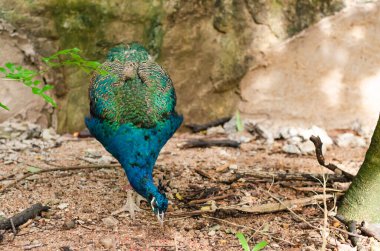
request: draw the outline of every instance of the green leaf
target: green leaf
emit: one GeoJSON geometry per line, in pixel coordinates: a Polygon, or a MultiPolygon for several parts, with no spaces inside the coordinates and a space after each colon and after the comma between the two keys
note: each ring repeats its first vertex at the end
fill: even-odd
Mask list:
{"type": "Polygon", "coordinates": [[[22,82],[27,86],[31,86],[32,85],[32,81],[28,80],[26,80],[22,82]]]}
{"type": "Polygon", "coordinates": [[[43,93],[41,93],[41,95],[44,99],[46,102],[50,103],[53,107],[57,107],[57,104],[56,103],[53,99],[53,98],[43,93]]]}
{"type": "Polygon", "coordinates": [[[240,132],[244,130],[244,127],[242,121],[240,117],[240,113],[241,112],[237,111],[235,117],[236,115],[236,127],[238,132],[240,132]]]}
{"type": "Polygon", "coordinates": [[[266,247],[268,244],[266,241],[261,241],[261,242],[257,244],[253,247],[252,251],[259,251],[266,247]]]}
{"type": "Polygon", "coordinates": [[[0,72],[6,73],[7,72],[5,68],[1,67],[0,68],[0,72]]]}
{"type": "Polygon", "coordinates": [[[34,82],[33,80],[33,85],[37,86],[38,85],[42,82],[39,80],[35,80],[34,82]]]}
{"type": "Polygon", "coordinates": [[[34,94],[38,94],[37,95],[42,93],[42,90],[40,88],[36,87],[32,87],[32,91],[34,94]]]}
{"type": "Polygon", "coordinates": [[[236,232],[236,237],[238,238],[241,245],[244,250],[245,251],[250,251],[250,249],[246,239],[243,233],[238,232],[237,234],[236,232]]]}
{"type": "Polygon", "coordinates": [[[26,170],[31,173],[36,173],[41,171],[41,169],[33,166],[29,166],[26,170]]]}
{"type": "Polygon", "coordinates": [[[42,92],[45,92],[54,88],[54,86],[50,85],[45,85],[44,87],[43,85],[42,92]]]}
{"type": "Polygon", "coordinates": [[[6,65],[5,66],[12,72],[14,72],[15,65],[12,63],[8,62],[4,64],[6,65]]]}
{"type": "Polygon", "coordinates": [[[98,62],[96,61],[87,61],[83,64],[86,64],[84,65],[95,70],[96,69],[102,65],[98,62]]]}
{"type": "Polygon", "coordinates": [[[4,109],[9,111],[10,110],[7,106],[0,102],[0,107],[4,109]]]}

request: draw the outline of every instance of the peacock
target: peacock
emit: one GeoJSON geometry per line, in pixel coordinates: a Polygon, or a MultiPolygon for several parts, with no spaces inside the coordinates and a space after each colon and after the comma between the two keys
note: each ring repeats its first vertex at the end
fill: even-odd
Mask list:
{"type": "Polygon", "coordinates": [[[85,122],[91,134],[119,161],[125,172],[132,187],[136,192],[147,200],[158,219],[162,224],[168,205],[168,200],[163,190],[155,186],[152,175],[155,163],[161,149],[181,125],[184,118],[175,111],[176,101],[176,96],[172,81],[166,71],[151,57],[146,49],[138,43],[133,43],[117,45],[109,50],[105,61],[98,72],[92,77],[89,89],[90,111],[90,116],[85,118],[85,122]]]}

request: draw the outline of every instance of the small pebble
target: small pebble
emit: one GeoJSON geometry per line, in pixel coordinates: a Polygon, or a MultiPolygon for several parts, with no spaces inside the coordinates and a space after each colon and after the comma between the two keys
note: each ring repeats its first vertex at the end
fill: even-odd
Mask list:
{"type": "Polygon", "coordinates": [[[102,221],[107,227],[112,228],[116,226],[118,226],[116,225],[120,222],[117,219],[111,216],[110,216],[106,218],[101,219],[103,220],[102,221]]]}
{"type": "Polygon", "coordinates": [[[232,170],[237,170],[238,168],[239,167],[235,164],[233,164],[229,166],[229,169],[232,170]]]}
{"type": "Polygon", "coordinates": [[[76,225],[74,220],[67,220],[69,221],[65,221],[63,225],[63,227],[66,231],[67,230],[75,228],[75,224],[76,225]]]}
{"type": "Polygon", "coordinates": [[[107,249],[112,249],[110,248],[114,247],[114,240],[110,237],[104,237],[100,239],[100,242],[103,247],[107,249]]]}
{"type": "Polygon", "coordinates": [[[67,208],[69,204],[67,203],[62,203],[57,206],[57,207],[62,210],[67,208]]]}

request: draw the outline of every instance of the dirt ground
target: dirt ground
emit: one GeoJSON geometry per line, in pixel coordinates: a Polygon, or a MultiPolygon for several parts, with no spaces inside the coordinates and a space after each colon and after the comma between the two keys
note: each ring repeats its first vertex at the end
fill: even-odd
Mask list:
{"type": "MultiPolygon", "coordinates": [[[[136,217],[133,221],[127,212],[114,216],[111,221],[103,219],[111,217],[111,213],[121,207],[125,203],[127,196],[128,182],[122,168],[85,169],[74,171],[57,171],[34,175],[0,194],[0,210],[7,218],[38,202],[51,207],[50,211],[22,225],[16,237],[10,230],[3,234],[3,239],[0,243],[0,250],[243,250],[234,234],[241,231],[249,240],[250,246],[263,240],[269,243],[265,250],[320,250],[323,242],[319,228],[323,227],[324,213],[323,208],[317,205],[301,207],[294,205],[292,209],[297,216],[286,210],[267,214],[251,214],[234,211],[219,211],[191,216],[189,212],[205,211],[211,208],[210,202],[188,203],[193,200],[228,195],[224,199],[214,200],[217,207],[232,205],[251,207],[258,205],[277,202],[275,198],[286,200],[309,197],[321,192],[322,185],[316,181],[295,181],[243,178],[228,184],[222,182],[237,173],[271,172],[276,173],[318,173],[329,172],[320,167],[314,157],[310,155],[297,156],[281,153],[281,142],[277,141],[270,147],[261,141],[254,140],[249,143],[243,143],[239,149],[222,147],[182,149],[181,145],[188,139],[203,136],[184,133],[175,135],[163,149],[157,161],[154,175],[155,179],[162,178],[167,190],[167,195],[174,204],[170,208],[163,228],[161,228],[146,202],[141,203],[142,211],[136,213],[136,217]],[[316,191],[299,191],[299,187],[313,187],[316,191]],[[201,176],[195,169],[204,170],[209,177],[201,176]]],[[[0,177],[14,172],[16,179],[29,165],[43,169],[59,166],[70,166],[89,165],[82,159],[88,149],[93,149],[103,155],[109,155],[97,141],[91,139],[72,139],[63,142],[61,146],[43,151],[35,151],[29,150],[20,152],[19,164],[0,165],[0,177]]],[[[326,154],[326,159],[340,165],[353,172],[358,169],[365,153],[365,148],[345,148],[331,147],[326,154]]],[[[349,245],[348,236],[344,231],[344,227],[331,217],[328,217],[328,250],[342,250],[344,244],[349,245]]],[[[340,189],[348,184],[329,183],[328,187],[336,186],[340,189]]],[[[328,201],[328,210],[334,209],[333,201],[328,201]]],[[[0,181],[0,188],[5,185],[11,181],[0,181]]],[[[369,243],[371,239],[364,239],[364,243],[369,243]]]]}

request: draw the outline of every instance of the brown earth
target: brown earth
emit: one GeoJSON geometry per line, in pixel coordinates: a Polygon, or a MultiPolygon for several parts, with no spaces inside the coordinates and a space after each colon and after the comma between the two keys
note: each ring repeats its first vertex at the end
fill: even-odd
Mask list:
{"type": "MultiPolygon", "coordinates": [[[[0,243],[0,250],[107,250],[104,243],[109,241],[111,246],[108,250],[242,250],[234,233],[243,232],[249,239],[250,246],[265,239],[269,244],[265,250],[320,250],[322,243],[320,232],[287,211],[257,215],[234,212],[205,213],[201,216],[172,216],[181,212],[192,212],[208,205],[205,204],[191,206],[187,201],[219,195],[232,194],[229,198],[216,201],[216,206],[243,204],[249,206],[277,202],[264,191],[268,191],[281,200],[311,197],[315,193],[295,191],[294,187],[310,186],[319,189],[322,185],[316,182],[255,180],[241,179],[229,185],[218,182],[218,178],[229,178],[232,174],[231,168],[236,172],[252,172],[259,171],[302,173],[322,173],[327,171],[319,166],[313,156],[300,156],[288,155],[281,152],[281,142],[276,141],[271,149],[260,141],[242,144],[240,149],[227,148],[185,149],[179,148],[184,141],[190,138],[199,137],[185,133],[176,135],[163,149],[156,164],[155,178],[164,177],[165,181],[171,181],[167,184],[168,195],[174,203],[170,210],[162,229],[146,203],[142,203],[143,212],[137,212],[136,220],[131,220],[127,212],[114,217],[119,221],[113,227],[109,227],[102,221],[123,205],[127,195],[125,191],[128,181],[121,168],[88,169],[68,172],[58,171],[33,176],[0,194],[0,210],[8,217],[38,202],[52,206],[51,210],[42,216],[23,225],[15,237],[10,231],[3,234],[4,239],[0,243]],[[193,170],[197,168],[202,169],[214,178],[216,182],[201,176],[193,170]],[[76,222],[70,227],[70,221],[76,222]]],[[[41,152],[25,151],[20,153],[20,164],[0,165],[0,177],[12,173],[21,174],[29,165],[40,168],[51,168],[55,166],[87,165],[82,158],[86,149],[94,149],[105,155],[109,155],[95,139],[73,139],[65,142],[59,147],[41,152]]],[[[361,148],[354,149],[333,147],[326,153],[326,158],[353,171],[357,170],[365,154],[365,149],[361,148]]],[[[309,206],[302,208],[293,206],[294,212],[315,227],[323,227],[323,208],[318,206],[309,206]]],[[[329,238],[328,250],[338,250],[336,242],[349,243],[347,234],[332,228],[345,228],[335,220],[328,218],[329,238]]],[[[330,211],[334,205],[331,201],[327,206],[330,211]]],[[[0,181],[0,188],[5,185],[7,181],[0,181]]],[[[370,239],[363,239],[364,243],[369,243],[370,239]]]]}

